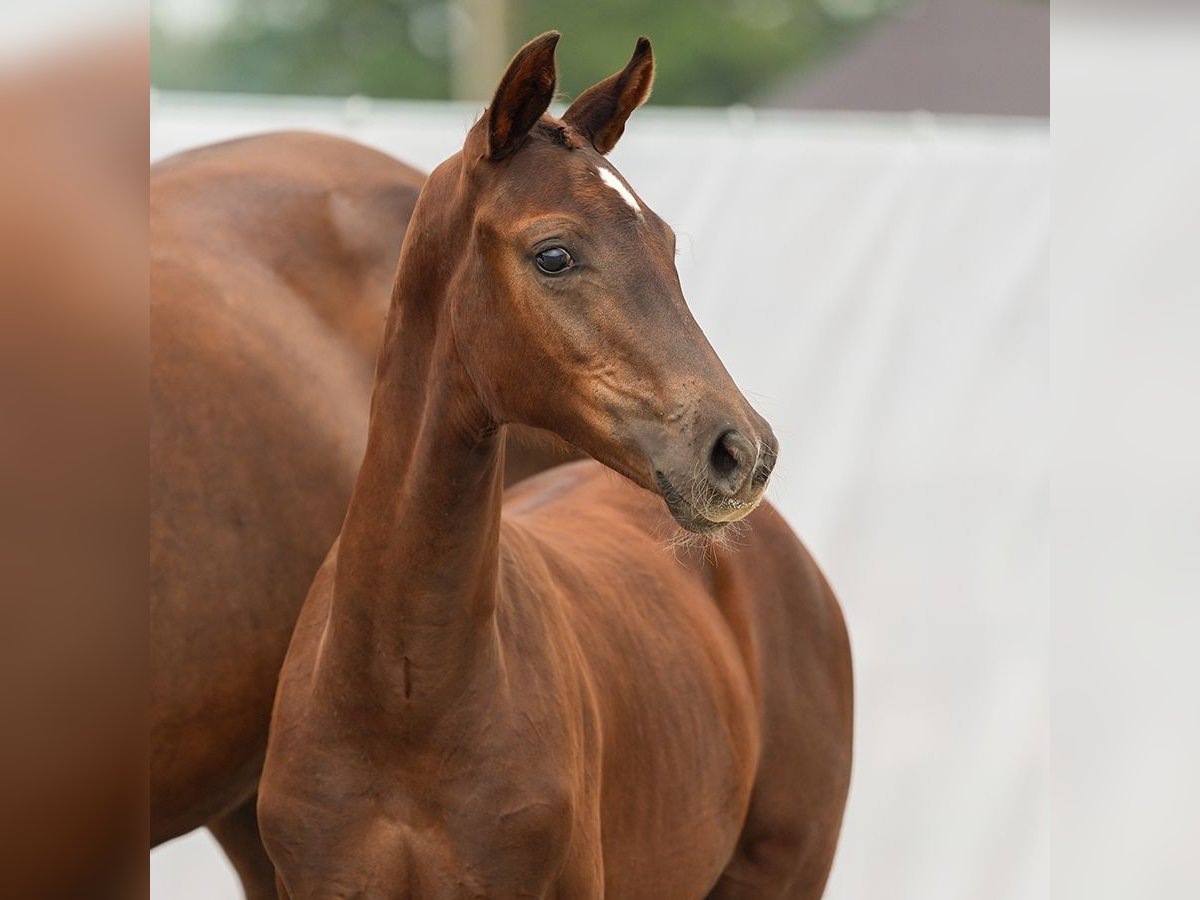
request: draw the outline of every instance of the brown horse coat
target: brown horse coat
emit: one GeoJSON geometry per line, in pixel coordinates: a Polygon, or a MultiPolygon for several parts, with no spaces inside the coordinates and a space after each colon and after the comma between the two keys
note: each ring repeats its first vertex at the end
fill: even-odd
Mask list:
{"type": "Polygon", "coordinates": [[[343,528],[312,585],[281,675],[259,798],[260,822],[284,897],[549,897],[580,898],[819,897],[828,875],[847,791],[851,750],[851,676],[848,644],[838,605],[814,562],[762,496],[777,450],[771,430],[743,399],[686,310],[673,265],[673,235],[603,158],[649,91],[654,64],[644,38],[627,67],[581,96],[560,121],[544,115],[555,86],[553,33],[518,52],[462,152],[438,167],[423,190],[404,245],[376,375],[366,453],[343,528]],[[596,458],[551,471],[502,496],[503,434],[513,422],[548,428],[596,458]],[[716,532],[739,518],[747,524],[738,549],[666,550],[673,520],[688,531],[716,532]]]}
{"type": "MultiPolygon", "coordinates": [[[[177,155],[152,166],[150,179],[152,388],[151,471],[151,839],[154,844],[208,823],[236,864],[251,897],[274,894],[274,875],[258,843],[253,803],[278,671],[307,588],[342,518],[363,451],[372,373],[401,241],[425,175],[387,156],[349,141],[315,134],[280,133],[229,142],[177,155]]],[[[561,449],[526,432],[510,454],[509,483],[564,459],[561,449]]]]}
{"type": "MultiPolygon", "coordinates": [[[[377,351],[384,309],[379,297],[392,279],[396,254],[424,176],[381,154],[342,140],[307,134],[278,134],[223,144],[182,154],[153,166],[150,177],[152,390],[151,465],[151,840],[156,843],[218,819],[254,798],[275,681],[306,588],[343,516],[362,451],[373,355],[377,351]]],[[[253,828],[253,817],[239,825],[234,811],[233,830],[253,828]]]]}

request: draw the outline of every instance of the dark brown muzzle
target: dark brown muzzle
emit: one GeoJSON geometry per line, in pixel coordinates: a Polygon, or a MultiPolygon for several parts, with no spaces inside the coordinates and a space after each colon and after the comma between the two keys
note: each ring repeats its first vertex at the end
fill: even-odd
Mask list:
{"type": "MultiPolygon", "coordinates": [[[[699,461],[690,455],[670,462],[665,454],[655,461],[655,481],[672,515],[683,528],[696,532],[711,532],[747,516],[761,501],[778,455],[778,443],[771,429],[761,418],[754,416],[754,425],[721,428],[714,437],[698,443],[703,449],[699,461]]],[[[693,442],[682,442],[692,448],[693,442]]]]}

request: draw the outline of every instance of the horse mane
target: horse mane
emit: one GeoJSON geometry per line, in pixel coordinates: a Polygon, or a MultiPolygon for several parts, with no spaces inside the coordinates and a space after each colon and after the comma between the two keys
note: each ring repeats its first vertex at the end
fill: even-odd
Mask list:
{"type": "Polygon", "coordinates": [[[531,133],[552,143],[566,148],[570,150],[580,149],[585,146],[586,140],[573,127],[558,119],[547,116],[536,123],[531,133]]]}

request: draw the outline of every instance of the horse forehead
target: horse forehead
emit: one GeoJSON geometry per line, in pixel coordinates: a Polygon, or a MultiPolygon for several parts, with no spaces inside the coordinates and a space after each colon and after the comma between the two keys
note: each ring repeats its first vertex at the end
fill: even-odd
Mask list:
{"type": "Polygon", "coordinates": [[[619,208],[644,219],[647,210],[634,194],[627,182],[608,161],[596,153],[539,143],[520,151],[525,156],[514,161],[521,163],[512,173],[516,180],[517,195],[535,205],[556,200],[571,200],[585,207],[598,208],[619,208]]]}
{"type": "Polygon", "coordinates": [[[616,193],[625,204],[634,211],[639,218],[644,218],[644,212],[642,206],[623,179],[612,169],[602,163],[597,166],[596,173],[602,182],[609,188],[616,193]]]}
{"type": "Polygon", "coordinates": [[[584,198],[608,206],[616,206],[631,211],[640,218],[644,217],[645,207],[634,194],[628,182],[606,159],[598,154],[587,154],[568,161],[570,182],[573,189],[584,198]]]}

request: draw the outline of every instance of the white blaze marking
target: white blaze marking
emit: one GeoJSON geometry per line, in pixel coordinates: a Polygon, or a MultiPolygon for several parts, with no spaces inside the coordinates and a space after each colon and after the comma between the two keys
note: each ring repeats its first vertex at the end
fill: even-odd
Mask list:
{"type": "Polygon", "coordinates": [[[597,170],[599,175],[603,182],[617,192],[622,199],[641,217],[642,215],[642,210],[635,197],[618,176],[609,169],[601,167],[597,170]]]}

